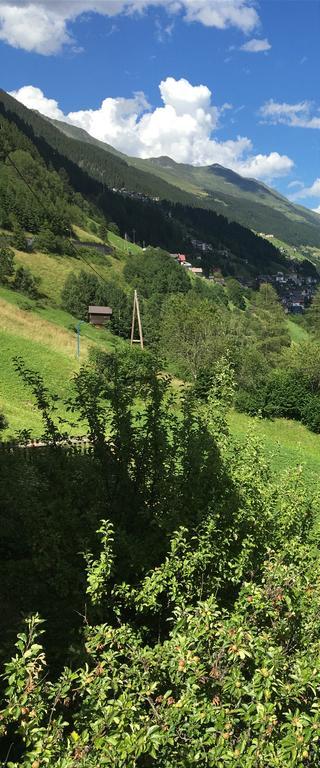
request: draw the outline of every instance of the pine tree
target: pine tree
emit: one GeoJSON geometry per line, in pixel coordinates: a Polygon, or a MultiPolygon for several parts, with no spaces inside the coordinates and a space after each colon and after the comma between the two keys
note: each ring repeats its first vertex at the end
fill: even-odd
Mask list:
{"type": "Polygon", "coordinates": [[[23,230],[19,222],[15,222],[13,229],[13,235],[11,241],[13,246],[18,250],[27,252],[29,250],[27,240],[23,230]]]}

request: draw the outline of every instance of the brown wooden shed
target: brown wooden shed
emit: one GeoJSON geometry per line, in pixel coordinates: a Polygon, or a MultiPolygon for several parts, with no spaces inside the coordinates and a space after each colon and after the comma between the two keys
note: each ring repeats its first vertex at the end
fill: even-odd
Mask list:
{"type": "Polygon", "coordinates": [[[112,308],[103,306],[98,306],[90,305],[88,311],[90,324],[97,326],[102,326],[109,322],[111,318],[112,314],[112,308]]]}

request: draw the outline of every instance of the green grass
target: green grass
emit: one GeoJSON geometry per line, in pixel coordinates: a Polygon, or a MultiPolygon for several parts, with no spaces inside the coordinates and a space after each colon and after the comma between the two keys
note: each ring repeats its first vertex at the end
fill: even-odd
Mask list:
{"type": "Polygon", "coordinates": [[[142,248],[138,245],[131,242],[125,240],[120,237],[109,231],[108,232],[108,243],[116,249],[119,253],[124,254],[136,254],[142,252],[142,248]]]}
{"type": "Polygon", "coordinates": [[[287,469],[302,466],[304,474],[308,482],[315,485],[319,484],[320,466],[320,436],[311,432],[303,425],[294,421],[282,419],[269,420],[259,419],[254,419],[244,414],[232,411],[229,420],[231,431],[240,441],[244,440],[248,430],[254,426],[257,435],[261,440],[274,471],[280,473],[287,469]]]}
{"type": "Polygon", "coordinates": [[[292,341],[296,343],[300,343],[308,340],[309,336],[308,331],[301,325],[293,321],[288,319],[287,321],[287,325],[292,341]]]}
{"type": "MultiPolygon", "coordinates": [[[[75,327],[78,320],[68,313],[51,306],[39,306],[33,301],[9,289],[0,288],[0,411],[5,414],[9,423],[8,429],[2,433],[2,439],[10,439],[20,428],[31,430],[33,437],[39,437],[42,433],[42,426],[40,417],[35,407],[33,398],[29,390],[21,381],[14,368],[13,359],[17,356],[22,357],[28,366],[41,374],[49,391],[64,399],[70,395],[73,376],[88,357],[90,348],[96,347],[109,351],[125,343],[116,337],[107,329],[97,329],[86,323],[81,324],[80,357],[78,361],[75,327]]],[[[65,408],[59,404],[59,415],[63,417],[67,415],[65,408]]]]}
{"type": "MultiPolygon", "coordinates": [[[[40,289],[44,296],[59,304],[63,287],[67,277],[71,272],[78,273],[83,270],[91,272],[90,266],[82,261],[82,259],[64,255],[45,254],[40,252],[24,253],[19,251],[15,251],[15,260],[17,266],[25,266],[29,267],[35,277],[39,277],[41,281],[40,289]]],[[[117,260],[109,256],[100,255],[96,257],[93,253],[87,261],[94,266],[105,280],[114,279],[115,276],[112,267],[113,262],[116,262],[116,272],[119,271],[117,260]]]]}

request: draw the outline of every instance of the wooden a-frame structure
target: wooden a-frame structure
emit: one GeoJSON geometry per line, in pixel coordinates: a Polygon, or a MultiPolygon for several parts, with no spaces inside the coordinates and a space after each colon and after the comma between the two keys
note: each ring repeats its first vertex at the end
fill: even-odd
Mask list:
{"type": "Polygon", "coordinates": [[[142,350],[144,348],[144,344],[140,311],[137,290],[134,290],[134,297],[133,310],[131,332],[131,346],[136,343],[140,344],[142,350]],[[139,338],[135,338],[135,333],[136,319],[138,324],[138,330],[139,338]]]}

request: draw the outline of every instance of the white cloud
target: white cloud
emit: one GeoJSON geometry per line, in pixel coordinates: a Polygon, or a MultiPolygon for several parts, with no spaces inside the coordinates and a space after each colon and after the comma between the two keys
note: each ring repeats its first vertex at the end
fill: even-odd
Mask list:
{"type": "Polygon", "coordinates": [[[10,45],[16,48],[22,48],[29,52],[33,51],[40,54],[50,55],[55,53],[60,50],[63,45],[72,43],[72,37],[67,31],[66,25],[64,17],[44,5],[27,4],[23,5],[18,0],[13,4],[5,3],[0,5],[0,39],[6,42],[10,45]]]}
{"type": "Polygon", "coordinates": [[[185,22],[197,22],[209,27],[224,29],[231,26],[235,27],[247,34],[251,32],[258,26],[259,18],[253,0],[0,0],[0,39],[14,47],[47,55],[51,55],[60,51],[63,46],[74,42],[68,27],[73,21],[83,14],[92,12],[111,18],[123,14],[142,13],[150,8],[163,8],[171,15],[180,14],[185,22]]]}
{"type": "Polygon", "coordinates": [[[293,161],[287,156],[274,151],[267,155],[254,153],[250,138],[240,136],[233,140],[220,141],[216,139],[214,133],[225,110],[231,109],[231,105],[225,103],[221,108],[212,104],[212,93],[206,85],[193,85],[185,79],[176,80],[170,77],[160,83],[159,87],[163,105],[154,109],[150,107],[144,94],[138,91],[131,99],[117,98],[105,98],[98,109],[84,109],[64,116],[55,100],[46,98],[40,89],[28,85],[11,94],[27,106],[40,111],[49,116],[64,120],[84,129],[94,137],[111,144],[120,151],[143,158],[167,155],[179,162],[197,165],[207,165],[218,163],[234,170],[245,176],[270,180],[276,177],[286,175],[293,168],[293,161]]]}
{"type": "Polygon", "coordinates": [[[251,53],[267,52],[267,51],[271,50],[271,45],[267,39],[261,39],[253,38],[241,46],[240,50],[251,53]]]}
{"type": "Polygon", "coordinates": [[[296,127],[320,129],[320,120],[319,109],[311,102],[307,100],[296,103],[297,104],[281,103],[277,102],[271,99],[261,107],[259,113],[264,122],[275,125],[282,124],[291,127],[296,127]]]}
{"type": "MultiPolygon", "coordinates": [[[[290,196],[290,199],[293,201],[305,200],[309,198],[320,198],[320,178],[317,178],[311,186],[307,187],[302,184],[300,189],[299,189],[290,196]]],[[[320,213],[320,205],[312,209],[315,213],[320,213]]]]}
{"type": "Polygon", "coordinates": [[[300,188],[304,187],[304,183],[298,180],[294,180],[296,181],[291,181],[288,185],[288,189],[295,188],[300,188]]]}
{"type": "Polygon", "coordinates": [[[31,109],[36,110],[48,117],[60,120],[66,120],[63,111],[59,108],[57,100],[46,98],[40,88],[29,86],[25,86],[16,91],[13,91],[9,94],[31,109]]]}

